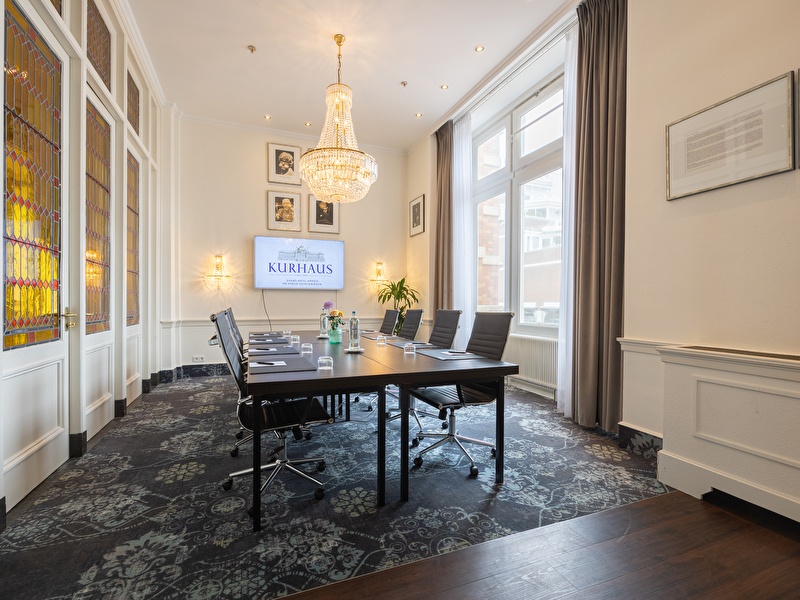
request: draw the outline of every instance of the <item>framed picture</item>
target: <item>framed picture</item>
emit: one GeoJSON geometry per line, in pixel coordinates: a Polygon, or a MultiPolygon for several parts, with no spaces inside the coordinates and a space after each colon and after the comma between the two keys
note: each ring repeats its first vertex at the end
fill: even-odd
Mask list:
{"type": "Polygon", "coordinates": [[[301,181],[297,168],[301,153],[300,148],[293,146],[269,143],[268,146],[268,182],[296,185],[300,185],[301,181]]]}
{"type": "Polygon", "coordinates": [[[409,209],[409,235],[412,236],[425,232],[425,198],[423,194],[410,202],[409,209]]]}
{"type": "Polygon", "coordinates": [[[309,232],[318,232],[339,234],[339,204],[334,202],[329,202],[319,201],[314,195],[308,194],[308,228],[309,232]]]}
{"type": "Polygon", "coordinates": [[[667,174],[667,201],[794,169],[795,163],[794,136],[794,73],[789,72],[666,126],[667,174]]]}
{"type": "Polygon", "coordinates": [[[269,191],[267,202],[268,229],[276,230],[301,231],[301,206],[300,201],[301,197],[300,193],[291,193],[276,191],[269,191]]]}

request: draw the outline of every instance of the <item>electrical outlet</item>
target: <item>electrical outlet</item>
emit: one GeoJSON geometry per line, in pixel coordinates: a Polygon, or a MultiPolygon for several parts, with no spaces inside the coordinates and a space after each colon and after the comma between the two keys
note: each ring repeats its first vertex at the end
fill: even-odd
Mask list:
{"type": "Polygon", "coordinates": [[[192,362],[197,363],[201,363],[205,361],[205,357],[202,355],[194,355],[192,358],[192,362]]]}

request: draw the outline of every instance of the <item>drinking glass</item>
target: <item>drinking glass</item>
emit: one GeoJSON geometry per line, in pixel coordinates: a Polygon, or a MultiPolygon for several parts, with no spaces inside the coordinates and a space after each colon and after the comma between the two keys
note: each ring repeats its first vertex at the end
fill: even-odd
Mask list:
{"type": "Polygon", "coordinates": [[[298,335],[292,335],[290,338],[290,344],[295,347],[299,346],[300,342],[300,336],[298,335]]]}
{"type": "Polygon", "coordinates": [[[406,343],[403,348],[405,356],[406,355],[415,355],[416,353],[416,345],[412,343],[406,343]]]}
{"type": "Polygon", "coordinates": [[[317,365],[317,369],[321,371],[329,371],[333,369],[333,357],[325,355],[318,358],[317,365]]]}
{"type": "Polygon", "coordinates": [[[376,346],[381,347],[386,346],[386,337],[382,335],[376,337],[376,346]]]}
{"type": "Polygon", "coordinates": [[[300,347],[300,354],[303,355],[309,355],[313,353],[313,347],[311,343],[303,343],[300,347]]]}
{"type": "Polygon", "coordinates": [[[291,330],[287,329],[284,329],[282,333],[283,337],[288,339],[291,335],[291,330]]]}

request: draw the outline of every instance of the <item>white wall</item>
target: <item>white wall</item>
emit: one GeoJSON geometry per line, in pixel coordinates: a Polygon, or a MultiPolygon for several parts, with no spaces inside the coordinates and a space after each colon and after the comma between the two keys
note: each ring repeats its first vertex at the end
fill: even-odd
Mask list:
{"type": "Polygon", "coordinates": [[[405,274],[412,286],[421,292],[419,307],[424,309],[425,329],[420,329],[420,339],[426,339],[431,322],[434,317],[432,297],[433,293],[434,273],[433,258],[435,250],[435,238],[437,202],[435,180],[436,140],[434,135],[419,142],[408,154],[407,192],[403,200],[405,207],[405,230],[408,241],[407,248],[407,268],[405,274]],[[409,203],[424,194],[425,198],[424,232],[409,238],[409,203]]]}
{"type": "Polygon", "coordinates": [[[800,20],[800,3],[793,0],[753,3],[748,0],[680,1],[630,0],[629,9],[625,299],[624,337],[637,351],[626,353],[623,396],[623,422],[634,428],[659,434],[662,430],[663,402],[663,374],[660,356],[651,347],[667,343],[703,345],[800,355],[800,278],[797,273],[800,262],[800,173],[793,171],[669,202],[665,200],[665,125],[800,66],[800,45],[793,24],[800,20]]]}
{"type": "Polygon", "coordinates": [[[355,308],[363,319],[380,318],[385,308],[378,304],[368,284],[375,260],[384,260],[391,278],[405,275],[408,232],[406,221],[406,158],[404,154],[377,148],[362,148],[375,157],[379,165],[379,177],[365,198],[354,204],[340,205],[340,234],[308,233],[307,203],[308,191],[304,183],[301,187],[267,183],[267,143],[280,143],[298,146],[304,151],[316,144],[316,140],[294,138],[185,118],[180,125],[180,183],[178,247],[180,300],[178,313],[181,326],[181,346],[179,364],[191,364],[191,356],[204,355],[208,362],[222,362],[218,351],[207,346],[207,339],[214,332],[209,315],[230,305],[243,329],[263,327],[266,321],[262,300],[275,328],[314,328],[324,300],[333,300],[338,308],[348,313],[355,308]],[[344,289],[338,292],[309,291],[305,292],[269,291],[261,292],[253,288],[253,236],[258,235],[285,235],[300,237],[343,239],[345,243],[346,276],[344,289]],[[269,190],[300,192],[303,212],[301,233],[267,230],[267,194],[269,190]],[[211,271],[214,254],[223,254],[226,269],[236,278],[234,288],[228,292],[210,291],[205,288],[204,275],[211,271]]]}

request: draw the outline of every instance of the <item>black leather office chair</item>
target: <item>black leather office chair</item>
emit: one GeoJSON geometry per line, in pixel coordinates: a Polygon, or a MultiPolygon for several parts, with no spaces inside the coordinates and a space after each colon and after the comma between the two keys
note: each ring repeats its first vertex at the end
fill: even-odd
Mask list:
{"type": "Polygon", "coordinates": [[[379,328],[379,332],[385,335],[393,335],[397,322],[399,314],[399,310],[393,309],[387,309],[385,313],[384,318],[379,328]]]}
{"type": "MultiPolygon", "coordinates": [[[[414,464],[417,468],[423,464],[423,455],[432,450],[447,443],[455,443],[471,462],[470,475],[476,478],[478,471],[474,459],[461,442],[472,443],[492,447],[492,457],[496,453],[494,443],[459,435],[456,429],[456,410],[474,405],[481,405],[490,403],[496,400],[498,383],[470,384],[412,389],[410,393],[411,397],[426,403],[439,411],[439,418],[448,420],[448,430],[444,432],[420,432],[415,439],[416,445],[425,437],[440,438],[435,443],[421,450],[414,460],[414,464]]],[[[477,312],[475,318],[472,331],[465,351],[494,360],[500,360],[506,345],[513,315],[509,312],[477,312]]]]}
{"type": "Polygon", "coordinates": [[[403,322],[397,336],[409,340],[414,340],[421,324],[424,311],[424,309],[408,309],[405,314],[403,322]]]}
{"type": "MultiPolygon", "coordinates": [[[[287,432],[292,431],[296,440],[303,438],[302,429],[311,424],[318,423],[332,423],[333,420],[317,398],[303,398],[272,401],[255,400],[256,405],[260,406],[262,421],[262,433],[273,432],[278,440],[278,446],[269,453],[275,458],[267,464],[261,466],[261,471],[271,471],[261,487],[262,493],[284,468],[318,485],[315,496],[318,500],[324,497],[324,484],[296,467],[302,464],[317,463],[317,471],[323,471],[326,466],[324,459],[320,457],[297,459],[289,459],[287,449],[287,432]]],[[[217,327],[217,334],[225,359],[239,392],[236,414],[242,429],[251,433],[254,415],[254,398],[247,395],[244,363],[240,360],[239,351],[230,329],[229,315],[226,309],[210,317],[217,327]]],[[[251,468],[230,473],[222,487],[227,490],[231,489],[235,477],[253,473],[251,468]]],[[[245,443],[246,439],[236,443],[245,443]]]]}
{"type": "MultiPolygon", "coordinates": [[[[462,310],[438,309],[435,318],[430,336],[427,343],[433,347],[447,349],[451,348],[459,326],[459,322],[462,310]]],[[[410,414],[416,421],[420,431],[424,429],[419,418],[419,414],[423,414],[436,417],[436,414],[425,411],[416,410],[414,400],[412,397],[411,401],[410,414]]],[[[387,422],[401,417],[400,413],[392,415],[391,411],[387,411],[387,422]]],[[[443,422],[443,428],[447,428],[447,423],[443,422]]],[[[386,393],[392,393],[388,389],[386,393]]]]}
{"type": "Polygon", "coordinates": [[[432,330],[427,343],[437,348],[442,348],[449,349],[451,347],[459,326],[459,322],[462,311],[460,310],[438,309],[435,316],[432,330]]]}

